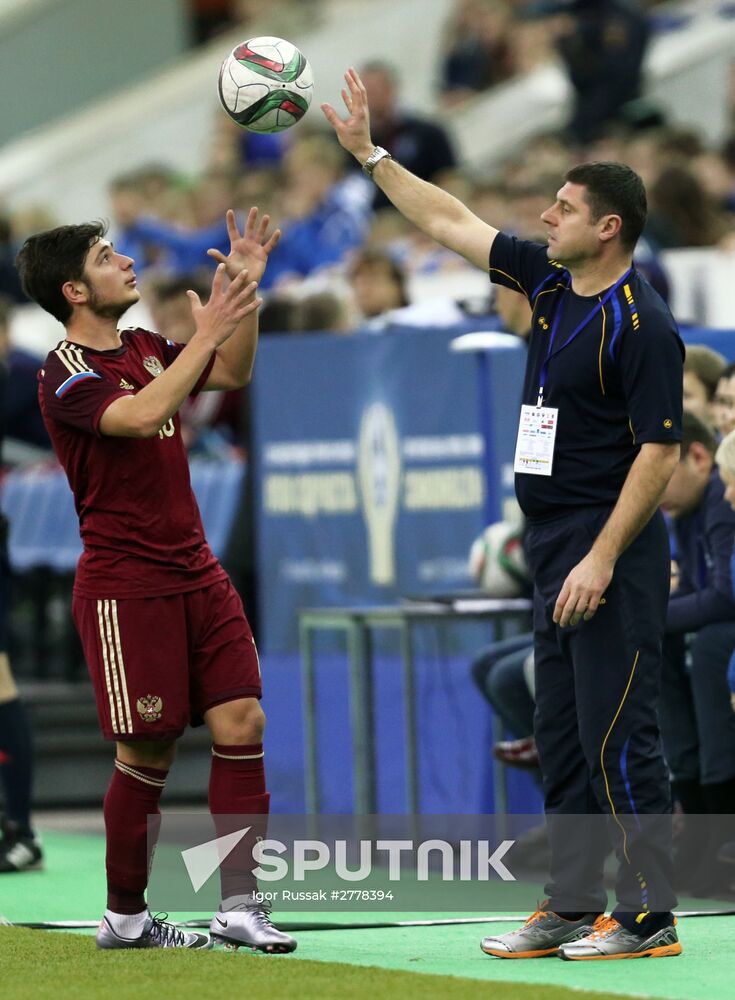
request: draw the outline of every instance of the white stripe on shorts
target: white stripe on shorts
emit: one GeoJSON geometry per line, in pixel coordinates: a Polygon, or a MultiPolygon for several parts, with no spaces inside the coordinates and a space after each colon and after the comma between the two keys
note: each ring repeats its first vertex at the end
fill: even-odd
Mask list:
{"type": "Polygon", "coordinates": [[[117,601],[97,600],[98,616],[105,669],[105,677],[108,695],[110,702],[112,726],[113,732],[119,735],[127,733],[132,735],[133,729],[128,698],[117,616],[117,601]]]}

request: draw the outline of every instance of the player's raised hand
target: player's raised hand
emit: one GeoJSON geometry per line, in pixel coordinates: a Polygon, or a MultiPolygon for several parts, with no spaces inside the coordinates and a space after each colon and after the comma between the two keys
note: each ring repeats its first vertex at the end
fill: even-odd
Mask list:
{"type": "Polygon", "coordinates": [[[334,129],[341,145],[363,163],[374,149],[370,134],[369,111],[366,90],[357,72],[352,67],[344,74],[348,90],[342,89],[341,94],[349,116],[343,120],[329,103],[322,103],[321,108],[326,118],[334,129]]]}
{"type": "Polygon", "coordinates": [[[233,334],[242,320],[259,308],[263,300],[255,296],[257,282],[250,279],[247,269],[242,270],[230,282],[227,288],[224,288],[226,264],[222,261],[216,269],[212,284],[210,298],[205,306],[194,290],[187,291],[198,334],[207,338],[213,349],[223,343],[233,334]]]}
{"type": "Polygon", "coordinates": [[[269,254],[279,242],[281,234],[280,228],[275,230],[268,237],[269,217],[266,213],[259,219],[259,208],[251,207],[245,223],[244,231],[240,233],[234,211],[230,209],[225,216],[230,243],[230,253],[226,256],[219,250],[211,248],[207,251],[208,255],[225,265],[225,272],[230,279],[234,279],[243,269],[247,269],[251,278],[259,282],[266,267],[269,254]]]}

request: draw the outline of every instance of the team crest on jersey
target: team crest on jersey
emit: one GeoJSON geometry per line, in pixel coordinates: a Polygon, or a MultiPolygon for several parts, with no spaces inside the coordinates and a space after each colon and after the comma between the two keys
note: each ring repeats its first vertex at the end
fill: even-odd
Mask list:
{"type": "Polygon", "coordinates": [[[137,710],[143,722],[150,723],[158,721],[162,714],[163,702],[161,697],[149,694],[138,699],[136,705],[137,710]]]}
{"type": "Polygon", "coordinates": [[[155,377],[160,376],[163,372],[163,366],[160,360],[154,356],[149,356],[143,359],[143,366],[149,373],[155,377]]]}

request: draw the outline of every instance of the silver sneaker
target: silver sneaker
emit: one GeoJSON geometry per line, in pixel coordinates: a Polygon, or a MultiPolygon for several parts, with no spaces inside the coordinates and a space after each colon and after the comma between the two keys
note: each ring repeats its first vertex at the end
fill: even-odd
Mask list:
{"type": "Polygon", "coordinates": [[[173,924],[162,919],[168,914],[152,916],[149,912],[141,935],[135,938],[127,938],[117,934],[106,917],[101,920],[96,936],[97,949],[163,948],[211,949],[213,945],[212,940],[205,934],[182,931],[173,924]]]}
{"type": "Polygon", "coordinates": [[[293,938],[277,929],[270,920],[270,904],[256,901],[251,894],[229,898],[223,902],[211,921],[210,932],[213,940],[224,944],[227,948],[235,950],[241,946],[274,954],[290,953],[296,949],[297,943],[293,938]]]}
{"type": "Polygon", "coordinates": [[[515,959],[543,957],[556,954],[561,945],[591,933],[597,914],[591,913],[576,921],[566,920],[549,910],[539,909],[520,928],[495,937],[487,937],[482,940],[481,947],[483,952],[494,957],[515,959]]]}
{"type": "Polygon", "coordinates": [[[561,945],[558,951],[559,957],[566,960],[584,960],[619,959],[649,957],[662,957],[679,955],[683,950],[674,924],[668,926],[647,937],[633,933],[625,928],[613,917],[603,917],[597,919],[592,933],[575,941],[561,945]]]}

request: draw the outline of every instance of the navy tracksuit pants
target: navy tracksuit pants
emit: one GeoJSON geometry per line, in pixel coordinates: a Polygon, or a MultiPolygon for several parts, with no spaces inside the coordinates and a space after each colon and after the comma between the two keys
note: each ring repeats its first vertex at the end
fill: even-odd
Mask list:
{"type": "Polygon", "coordinates": [[[552,620],[554,606],[568,572],[587,554],[610,513],[609,508],[582,509],[528,529],[528,557],[535,584],[534,627],[536,694],[535,733],[540,756],[551,851],[551,880],[545,889],[553,911],[604,912],[607,900],[602,881],[602,866],[611,842],[619,859],[616,910],[630,913],[667,912],[677,903],[671,887],[671,793],[658,725],[657,708],[661,678],[661,653],[670,578],[669,544],[662,517],[658,511],[618,561],[603,602],[591,620],[562,630],[552,620]]]}

